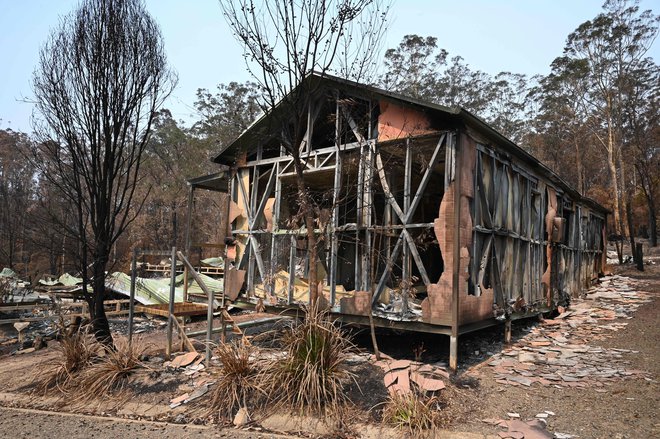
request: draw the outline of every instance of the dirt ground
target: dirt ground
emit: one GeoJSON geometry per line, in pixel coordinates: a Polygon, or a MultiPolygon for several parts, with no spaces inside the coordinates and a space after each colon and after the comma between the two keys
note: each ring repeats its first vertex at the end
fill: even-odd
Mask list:
{"type": "MultiPolygon", "coordinates": [[[[440,394],[443,426],[454,432],[474,433],[478,437],[495,437],[502,429],[482,421],[486,419],[507,419],[507,413],[518,413],[522,419],[531,419],[545,410],[555,413],[547,418],[548,431],[565,433],[576,438],[647,438],[660,437],[658,377],[660,373],[658,302],[660,294],[660,250],[650,255],[655,264],[646,266],[646,272],[637,272],[632,265],[615,268],[615,273],[630,277],[637,282],[636,288],[648,292],[653,301],[642,305],[629,320],[618,319],[612,321],[628,325],[587,342],[593,347],[624,350],[617,362],[629,369],[644,372],[624,379],[613,380],[603,387],[596,387],[514,386],[501,384],[487,363],[504,350],[502,327],[490,328],[460,338],[460,371],[440,394]]],[[[62,437],[112,437],[119,435],[126,437],[246,437],[250,438],[275,437],[263,432],[246,432],[247,436],[233,435],[235,430],[208,429],[190,424],[203,422],[202,412],[193,405],[169,410],[168,404],[172,398],[195,388],[197,378],[165,370],[159,357],[152,357],[147,364],[151,368],[137,373],[132,382],[133,403],[147,408],[145,413],[137,418],[173,421],[185,425],[175,426],[159,423],[121,422],[115,419],[70,417],[55,420],[54,415],[38,412],[23,412],[9,406],[41,410],[55,410],[133,418],[107,402],[96,407],[74,408],[66,406],[66,402],[28,397],[31,377],[39,374],[40,363],[57,355],[52,341],[48,348],[28,354],[12,356],[0,353],[0,428],[0,437],[62,437]],[[54,435],[44,435],[37,425],[63,425],[54,435]]],[[[387,332],[377,334],[381,350],[394,358],[416,360],[439,367],[446,365],[448,341],[446,337],[387,332]]],[[[357,421],[380,423],[380,405],[388,395],[382,383],[383,372],[371,364],[360,363],[356,367],[359,387],[347,390],[356,403],[357,421]]],[[[513,330],[514,343],[540,324],[537,320],[514,321],[513,330]]],[[[161,351],[165,341],[164,328],[158,326],[144,336],[155,347],[154,352],[161,351]]],[[[355,342],[360,349],[369,352],[372,346],[366,330],[353,331],[355,342]]],[[[190,324],[194,329],[201,329],[203,322],[190,324]]],[[[243,313],[237,320],[255,318],[243,313]]]]}
{"type": "Polygon", "coordinates": [[[284,436],[267,433],[248,432],[240,430],[220,430],[205,426],[183,424],[183,425],[156,422],[136,421],[117,418],[107,418],[96,416],[57,413],[35,410],[1,407],[0,412],[0,437],[4,438],[25,439],[42,439],[57,438],[78,439],[101,438],[133,438],[156,439],[172,438],[183,439],[207,438],[244,439],[267,439],[284,438],[284,436]]]}
{"type": "Polygon", "coordinates": [[[640,308],[625,329],[615,332],[610,338],[592,343],[592,346],[638,351],[640,352],[623,354],[627,368],[649,372],[654,380],[632,379],[614,381],[604,392],[598,388],[568,388],[558,389],[551,387],[504,387],[496,382],[487,369],[475,374],[479,380],[478,387],[473,394],[478,409],[471,413],[464,423],[454,426],[460,429],[472,431],[492,431],[489,426],[481,421],[485,418],[502,417],[508,412],[517,412],[524,418],[533,418],[536,414],[545,410],[553,411],[557,415],[548,418],[549,429],[573,434],[581,438],[647,438],[660,437],[660,421],[658,417],[660,396],[657,378],[660,374],[660,333],[658,305],[660,294],[660,266],[649,266],[643,274],[629,269],[618,271],[633,278],[649,280],[645,290],[654,295],[654,301],[640,308]]]}

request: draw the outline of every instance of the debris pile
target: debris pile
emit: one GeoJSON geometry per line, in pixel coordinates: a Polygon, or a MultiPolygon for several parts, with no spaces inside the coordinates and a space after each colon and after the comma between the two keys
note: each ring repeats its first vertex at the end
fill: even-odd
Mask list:
{"type": "Polygon", "coordinates": [[[547,418],[551,416],[555,416],[555,413],[549,410],[546,410],[536,415],[534,419],[523,421],[518,413],[507,413],[509,420],[499,419],[482,419],[482,422],[506,429],[506,431],[499,431],[498,436],[503,439],[570,439],[578,437],[570,434],[556,432],[552,433],[546,430],[547,422],[547,418]]]}
{"type": "Polygon", "coordinates": [[[207,393],[211,385],[215,383],[207,373],[199,373],[206,368],[203,363],[204,356],[196,352],[190,352],[176,356],[170,361],[163,362],[164,367],[182,371],[184,375],[188,376],[194,379],[192,385],[182,394],[170,400],[170,408],[173,409],[183,404],[186,404],[201,397],[207,393]]]}
{"type": "Polygon", "coordinates": [[[406,394],[411,392],[411,382],[415,385],[420,392],[434,392],[442,390],[446,387],[442,378],[449,379],[449,372],[443,367],[420,363],[407,360],[395,360],[382,354],[380,355],[385,358],[378,360],[373,355],[371,361],[385,371],[384,382],[385,386],[391,394],[398,393],[406,394]]]}
{"type": "Polygon", "coordinates": [[[616,275],[604,278],[599,285],[589,290],[585,299],[578,299],[570,310],[560,309],[560,315],[553,320],[546,320],[540,325],[534,328],[511,347],[494,356],[489,363],[495,375],[497,383],[517,386],[530,386],[535,383],[546,386],[562,387],[598,387],[598,392],[606,392],[603,387],[613,380],[631,377],[641,377],[650,380],[646,372],[637,370],[628,370],[621,360],[624,354],[639,352],[625,349],[608,349],[589,345],[590,342],[607,338],[615,331],[625,328],[628,323],[613,321],[617,319],[630,319],[632,314],[641,305],[650,301],[649,294],[634,289],[634,281],[626,277],[616,275]]]}
{"type": "Polygon", "coordinates": [[[507,420],[489,419],[484,419],[483,422],[500,427],[507,429],[498,433],[498,437],[505,439],[552,439],[558,437],[547,431],[545,418],[552,412],[547,411],[538,415],[536,419],[525,421],[520,420],[520,415],[516,413],[507,413],[511,419],[507,420]],[[538,416],[544,415],[544,418],[538,416]]]}

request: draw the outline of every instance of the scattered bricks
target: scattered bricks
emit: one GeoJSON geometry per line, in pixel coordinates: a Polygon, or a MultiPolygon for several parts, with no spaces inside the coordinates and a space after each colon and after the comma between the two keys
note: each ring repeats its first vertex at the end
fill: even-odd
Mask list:
{"type": "Polygon", "coordinates": [[[198,358],[199,354],[196,352],[190,352],[185,354],[177,356],[170,362],[169,366],[175,368],[184,367],[190,364],[198,358]]]}
{"type": "Polygon", "coordinates": [[[410,377],[413,382],[418,385],[421,390],[431,392],[438,391],[444,389],[446,384],[441,380],[430,378],[425,377],[419,373],[413,371],[410,376],[410,377]]]}
{"type": "Polygon", "coordinates": [[[390,370],[404,369],[410,367],[411,363],[411,361],[407,360],[397,360],[392,362],[388,363],[388,366],[390,370]]]}

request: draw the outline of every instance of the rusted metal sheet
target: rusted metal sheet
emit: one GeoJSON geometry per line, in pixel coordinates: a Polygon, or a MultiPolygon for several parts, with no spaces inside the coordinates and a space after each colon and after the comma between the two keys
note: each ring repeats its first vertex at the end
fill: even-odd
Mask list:
{"type": "Polygon", "coordinates": [[[224,293],[227,299],[234,301],[238,296],[245,282],[246,270],[239,270],[235,268],[231,268],[225,272],[224,285],[224,293]]]}

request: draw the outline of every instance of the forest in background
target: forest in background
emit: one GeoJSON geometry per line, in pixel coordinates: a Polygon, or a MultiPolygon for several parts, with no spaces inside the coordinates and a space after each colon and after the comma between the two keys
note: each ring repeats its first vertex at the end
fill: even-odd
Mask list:
{"type": "MultiPolygon", "coordinates": [[[[660,201],[660,141],[658,123],[659,65],[646,55],[658,34],[658,18],[650,11],[640,11],[635,2],[610,1],[594,19],[584,23],[567,37],[565,49],[551,64],[548,76],[529,76],[505,71],[494,75],[473,69],[466,60],[441,48],[434,36],[406,35],[398,46],[387,50],[374,85],[406,95],[448,106],[461,106],[474,113],[543,162],[575,188],[612,210],[609,227],[610,233],[630,239],[639,236],[654,238],[660,201]]],[[[215,90],[199,89],[196,98],[197,121],[189,125],[174,119],[166,108],[158,111],[142,165],[136,195],[138,215],[112,249],[111,269],[127,271],[132,247],[163,249],[183,244],[187,198],[186,180],[219,170],[210,158],[247,128],[260,112],[260,89],[255,83],[220,84],[215,90]]],[[[68,199],[28,160],[39,142],[34,135],[0,129],[0,267],[10,267],[25,279],[37,280],[41,275],[77,271],[79,244],[73,237],[74,220],[68,199]]],[[[218,242],[223,232],[218,228],[221,196],[201,193],[196,198],[194,232],[198,241],[218,242]]]]}

